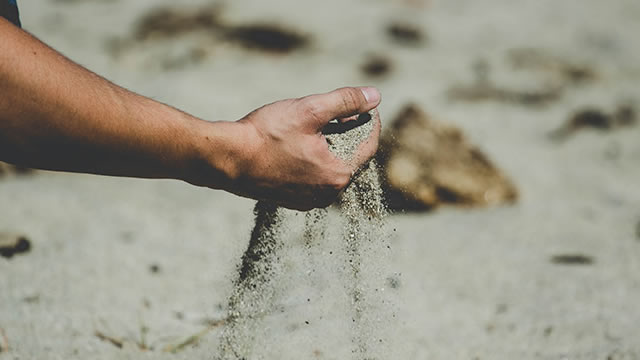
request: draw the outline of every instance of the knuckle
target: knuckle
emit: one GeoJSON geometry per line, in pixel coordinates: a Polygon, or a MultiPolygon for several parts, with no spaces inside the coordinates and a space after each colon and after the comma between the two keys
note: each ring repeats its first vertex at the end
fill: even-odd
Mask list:
{"type": "Polygon", "coordinates": [[[361,94],[359,89],[353,88],[343,88],[340,92],[345,110],[356,110],[360,108],[361,100],[361,94]]]}
{"type": "Polygon", "coordinates": [[[304,98],[300,100],[301,102],[301,109],[302,113],[305,118],[310,118],[316,120],[320,120],[322,117],[323,110],[321,106],[317,102],[313,101],[308,98],[304,98]]]}

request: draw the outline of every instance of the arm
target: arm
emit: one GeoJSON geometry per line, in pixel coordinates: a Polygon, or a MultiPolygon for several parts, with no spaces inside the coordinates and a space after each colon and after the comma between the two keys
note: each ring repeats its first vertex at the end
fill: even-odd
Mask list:
{"type": "Polygon", "coordinates": [[[25,32],[0,17],[0,159],[21,165],[44,169],[142,177],[172,177],[188,170],[189,160],[194,158],[194,140],[200,121],[170,107],[132,93],[109,82],[73,63],[25,32]]]}
{"type": "Polygon", "coordinates": [[[379,104],[379,94],[373,89],[345,88],[326,94],[277,102],[259,109],[236,122],[207,122],[150,99],[135,94],[113,84],[70,61],[30,35],[0,17],[0,160],[34,168],[110,175],[153,178],[173,178],[254,198],[272,200],[289,207],[303,209],[327,205],[348,182],[351,172],[372,156],[377,147],[379,126],[363,149],[355,164],[345,164],[329,153],[320,130],[331,119],[367,111],[379,104]]]}

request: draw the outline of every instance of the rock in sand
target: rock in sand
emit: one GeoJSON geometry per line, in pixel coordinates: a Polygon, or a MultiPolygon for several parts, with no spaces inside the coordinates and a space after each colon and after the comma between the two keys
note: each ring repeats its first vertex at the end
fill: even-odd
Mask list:
{"type": "Polygon", "coordinates": [[[470,206],[482,206],[514,202],[517,198],[517,190],[511,181],[476,147],[467,140],[461,130],[451,125],[434,120],[416,106],[411,104],[404,107],[381,137],[379,160],[384,169],[387,199],[391,208],[395,210],[426,210],[442,204],[452,204],[470,206]]]}

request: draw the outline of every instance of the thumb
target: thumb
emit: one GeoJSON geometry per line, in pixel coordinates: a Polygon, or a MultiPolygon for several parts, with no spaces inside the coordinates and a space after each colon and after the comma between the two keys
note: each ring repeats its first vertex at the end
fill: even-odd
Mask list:
{"type": "Polygon", "coordinates": [[[316,130],[320,129],[332,120],[339,118],[343,118],[366,112],[378,106],[381,100],[381,94],[375,87],[345,87],[327,93],[312,95],[300,99],[299,104],[302,108],[302,112],[309,115],[309,117],[315,121],[313,125],[316,130]]]}

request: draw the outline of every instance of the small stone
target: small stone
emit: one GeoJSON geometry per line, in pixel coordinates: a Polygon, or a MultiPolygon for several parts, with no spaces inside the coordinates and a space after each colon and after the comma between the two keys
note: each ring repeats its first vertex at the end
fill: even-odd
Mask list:
{"type": "Polygon", "coordinates": [[[593,264],[595,260],[590,256],[579,254],[562,254],[558,255],[551,256],[551,263],[561,265],[589,265],[593,264]]]}
{"type": "Polygon", "coordinates": [[[30,240],[25,236],[20,234],[10,233],[0,233],[0,257],[10,258],[17,254],[22,254],[26,253],[30,251],[32,246],[30,240]]]}
{"type": "Polygon", "coordinates": [[[152,274],[156,274],[160,272],[161,270],[160,266],[157,264],[152,264],[149,266],[149,270],[152,274]]]}
{"type": "Polygon", "coordinates": [[[551,132],[551,139],[556,140],[565,140],[570,136],[584,129],[590,129],[605,132],[616,130],[635,125],[636,121],[636,115],[635,108],[630,105],[620,105],[614,111],[610,113],[595,107],[585,107],[574,112],[563,126],[551,132]]]}
{"type": "Polygon", "coordinates": [[[597,109],[586,109],[576,113],[570,120],[569,126],[575,129],[587,127],[596,129],[605,130],[611,128],[613,125],[613,119],[608,115],[601,111],[597,109]]]}
{"type": "Polygon", "coordinates": [[[276,25],[264,24],[250,24],[231,27],[226,28],[224,32],[227,40],[238,44],[246,48],[281,54],[290,52],[308,46],[310,39],[305,35],[300,34],[292,30],[286,29],[276,25]]]}
{"type": "Polygon", "coordinates": [[[425,37],[421,29],[414,25],[400,22],[396,22],[389,25],[386,30],[388,35],[397,43],[409,45],[416,45],[420,44],[424,41],[425,37]]]}
{"type": "Polygon", "coordinates": [[[618,126],[630,126],[636,124],[637,120],[636,109],[630,105],[620,105],[616,110],[614,116],[616,120],[618,126]]]}
{"type": "Polygon", "coordinates": [[[496,314],[503,314],[507,312],[508,310],[508,305],[506,304],[498,304],[496,307],[496,314]]]}
{"type": "Polygon", "coordinates": [[[387,282],[392,289],[397,289],[399,288],[401,283],[399,278],[395,276],[390,276],[392,277],[387,278],[387,282]]]}
{"type": "Polygon", "coordinates": [[[391,61],[385,57],[379,56],[371,56],[361,67],[361,71],[366,75],[370,77],[380,77],[388,74],[391,69],[391,61]]]}

